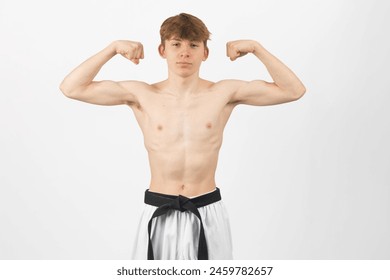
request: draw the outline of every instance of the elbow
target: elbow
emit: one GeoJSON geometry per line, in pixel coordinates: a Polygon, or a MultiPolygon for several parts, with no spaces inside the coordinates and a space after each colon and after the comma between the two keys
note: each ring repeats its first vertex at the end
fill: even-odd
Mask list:
{"type": "Polygon", "coordinates": [[[306,93],[306,89],[302,84],[300,87],[293,91],[295,92],[292,93],[293,99],[294,101],[299,99],[306,93]]]}
{"type": "Polygon", "coordinates": [[[71,96],[70,95],[70,91],[66,86],[63,81],[59,86],[60,91],[67,97],[71,96]]]}
{"type": "Polygon", "coordinates": [[[71,87],[72,86],[67,85],[65,81],[63,81],[59,86],[60,91],[67,97],[70,98],[74,98],[75,94],[76,94],[75,91],[76,91],[75,88],[71,87]]]}

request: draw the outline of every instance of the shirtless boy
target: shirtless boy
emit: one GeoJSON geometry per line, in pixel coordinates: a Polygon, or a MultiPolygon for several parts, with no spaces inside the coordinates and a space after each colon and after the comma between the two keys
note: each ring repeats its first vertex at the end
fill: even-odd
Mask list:
{"type": "Polygon", "coordinates": [[[211,34],[201,20],[191,15],[182,13],[164,21],[160,29],[161,43],[158,49],[160,56],[167,61],[168,76],[166,80],[152,84],[139,81],[94,81],[95,77],[103,65],[118,53],[137,65],[144,57],[143,46],[138,42],[121,40],[115,41],[74,69],[64,80],[59,87],[68,98],[99,105],[127,105],[133,110],[138,123],[143,133],[145,146],[148,152],[151,174],[150,186],[145,192],[145,208],[139,224],[133,255],[133,259],[233,259],[229,221],[215,179],[215,174],[224,128],[233,109],[240,104],[259,106],[271,105],[294,101],[302,97],[305,92],[305,87],[293,72],[278,59],[266,50],[259,42],[251,40],[240,40],[227,42],[227,56],[233,61],[242,56],[250,53],[256,56],[266,67],[274,82],[259,80],[250,81],[228,80],[213,82],[199,78],[200,65],[208,58],[207,40],[211,34]]]}

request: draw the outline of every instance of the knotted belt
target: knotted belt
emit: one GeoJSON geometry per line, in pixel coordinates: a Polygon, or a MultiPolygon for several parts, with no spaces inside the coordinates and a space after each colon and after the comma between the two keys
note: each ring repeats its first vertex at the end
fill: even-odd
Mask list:
{"type": "Polygon", "coordinates": [[[148,224],[148,236],[149,240],[148,245],[148,260],[154,260],[153,247],[152,248],[151,236],[152,220],[157,217],[164,215],[170,210],[178,210],[182,212],[188,211],[194,214],[199,219],[200,223],[200,230],[198,248],[198,260],[208,260],[208,252],[202,219],[198,209],[199,208],[221,200],[221,197],[219,188],[216,188],[216,190],[210,193],[196,197],[191,199],[187,197],[180,195],[179,196],[163,194],[151,192],[147,189],[145,193],[145,198],[144,202],[147,204],[158,207],[153,214],[148,224]]]}

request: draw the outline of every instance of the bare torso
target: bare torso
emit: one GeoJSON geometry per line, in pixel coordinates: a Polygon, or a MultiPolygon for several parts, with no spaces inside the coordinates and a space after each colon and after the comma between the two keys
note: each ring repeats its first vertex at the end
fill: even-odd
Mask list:
{"type": "Polygon", "coordinates": [[[171,94],[165,90],[161,83],[150,86],[143,92],[137,93],[138,103],[129,104],[133,111],[144,136],[145,146],[148,152],[151,174],[150,190],[156,192],[176,195],[180,194],[189,197],[205,193],[214,190],[216,186],[215,175],[219,152],[222,142],[224,128],[235,105],[229,103],[230,98],[227,92],[217,84],[202,80],[202,85],[199,91],[193,94],[182,95],[176,94],[171,94]]]}
{"type": "Polygon", "coordinates": [[[227,42],[227,56],[233,61],[248,53],[252,53],[263,62],[275,82],[271,83],[260,80],[248,82],[230,79],[214,83],[199,78],[200,65],[209,57],[205,42],[191,41],[181,37],[179,33],[167,40],[158,47],[160,56],[167,61],[168,71],[167,80],[151,85],[138,81],[93,81],[102,66],[118,53],[137,64],[144,57],[142,43],[124,40],[115,41],[101,51],[82,63],[68,75],[60,85],[61,91],[69,98],[100,105],[118,105],[127,104],[133,111],[144,136],[144,142],[148,153],[151,172],[150,191],[170,194],[181,194],[188,197],[195,196],[214,190],[216,186],[215,175],[224,129],[234,107],[238,104],[261,106],[278,104],[298,100],[305,92],[305,88],[292,71],[255,41],[243,40],[227,42]]]}

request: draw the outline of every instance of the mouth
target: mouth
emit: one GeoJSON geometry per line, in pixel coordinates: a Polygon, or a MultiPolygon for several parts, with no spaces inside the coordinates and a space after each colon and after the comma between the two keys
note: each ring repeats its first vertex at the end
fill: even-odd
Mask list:
{"type": "Polygon", "coordinates": [[[181,65],[192,65],[192,63],[186,62],[176,62],[176,64],[181,65]]]}

